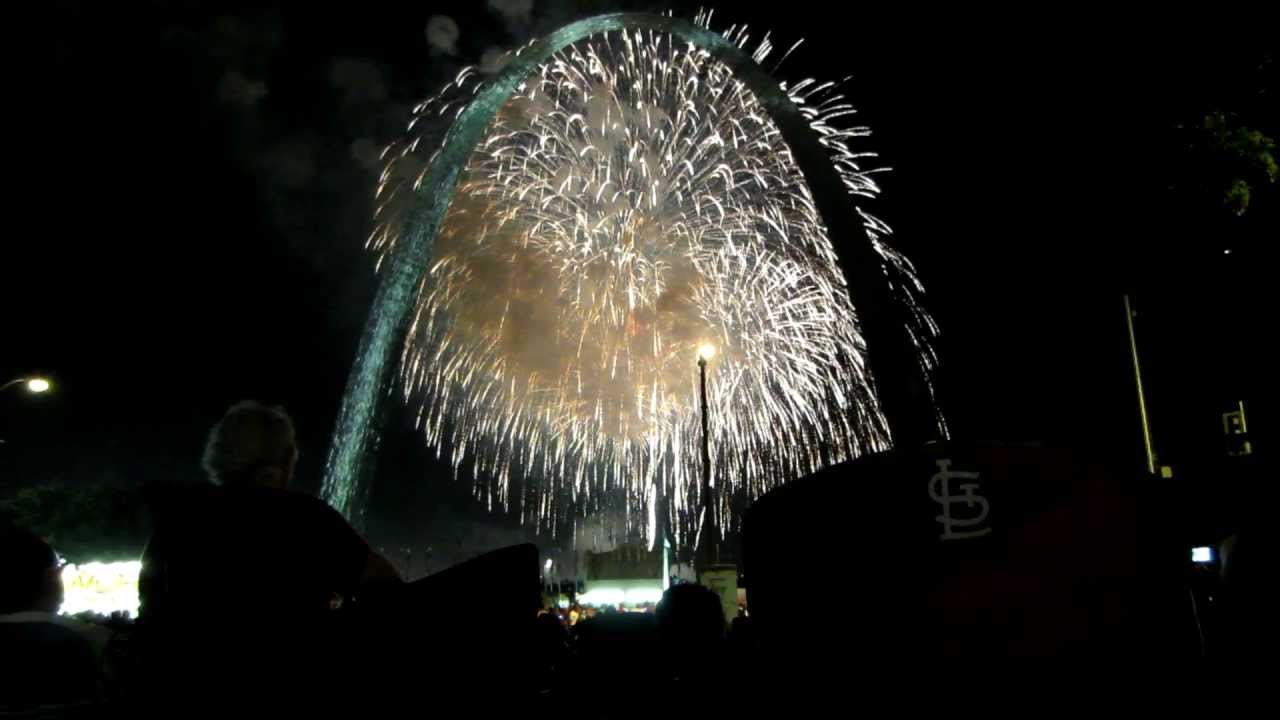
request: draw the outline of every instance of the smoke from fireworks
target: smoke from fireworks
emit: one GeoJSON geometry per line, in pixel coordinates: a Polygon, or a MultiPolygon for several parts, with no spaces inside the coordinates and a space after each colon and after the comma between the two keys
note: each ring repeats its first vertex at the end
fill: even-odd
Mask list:
{"type": "MultiPolygon", "coordinates": [[[[424,269],[402,359],[405,398],[419,406],[418,419],[427,441],[475,471],[478,495],[505,506],[513,502],[541,527],[562,530],[603,514],[652,539],[660,511],[667,513],[677,537],[689,531],[700,472],[696,352],[704,342],[718,349],[709,369],[710,430],[720,511],[792,478],[890,443],[863,359],[864,344],[835,251],[800,170],[761,101],[706,51],[654,31],[615,31],[592,36],[557,53],[522,84],[471,155],[438,235],[431,266],[424,269]]],[[[388,149],[372,251],[384,256],[412,225],[412,196],[432,157],[429,139],[463,107],[482,78],[469,69],[444,91],[417,108],[409,139],[388,149]]],[[[854,198],[872,198],[879,190],[848,143],[868,134],[865,128],[840,127],[852,110],[832,85],[808,81],[783,89],[808,118],[854,198]]],[[[905,293],[918,290],[908,264],[881,240],[888,228],[865,212],[862,223],[920,322],[912,333],[928,367],[931,324],[905,293]]],[[[766,37],[752,57],[761,63],[772,49],[766,37]]],[[[725,34],[741,47],[748,41],[744,28],[725,34]]]]}

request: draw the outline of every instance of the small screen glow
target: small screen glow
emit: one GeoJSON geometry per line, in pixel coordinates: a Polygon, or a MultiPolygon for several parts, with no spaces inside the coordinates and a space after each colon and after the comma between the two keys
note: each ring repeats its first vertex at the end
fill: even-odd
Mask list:
{"type": "Polygon", "coordinates": [[[63,568],[62,575],[65,592],[64,601],[60,609],[61,614],[67,615],[89,612],[102,615],[109,615],[120,610],[136,618],[139,604],[138,585],[141,563],[137,561],[108,563],[93,562],[80,565],[69,564],[63,568]]]}
{"type": "Polygon", "coordinates": [[[1192,562],[1205,564],[1213,562],[1213,551],[1211,547],[1205,546],[1201,546],[1192,548],[1191,553],[1192,562]]]}

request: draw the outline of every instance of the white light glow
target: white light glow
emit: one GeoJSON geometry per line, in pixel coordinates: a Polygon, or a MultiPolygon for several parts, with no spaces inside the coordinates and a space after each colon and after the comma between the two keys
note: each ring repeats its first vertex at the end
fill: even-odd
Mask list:
{"type": "Polygon", "coordinates": [[[628,580],[596,582],[589,584],[588,590],[577,597],[580,605],[601,607],[606,606],[638,606],[657,603],[661,600],[663,592],[660,579],[649,581],[628,580]]]}
{"type": "Polygon", "coordinates": [[[611,606],[622,604],[625,600],[626,594],[623,590],[615,588],[600,588],[589,591],[578,596],[579,604],[589,606],[611,606]]]}
{"type": "Polygon", "coordinates": [[[141,564],[138,560],[109,563],[92,562],[81,565],[69,564],[63,568],[62,577],[65,590],[64,601],[60,609],[61,614],[72,615],[84,612],[107,615],[121,610],[136,618],[139,605],[138,586],[141,564]]]}
{"type": "Polygon", "coordinates": [[[662,600],[662,591],[658,589],[648,588],[636,588],[625,591],[625,604],[641,605],[650,603],[655,604],[662,600]]]}
{"type": "Polygon", "coordinates": [[[37,394],[47,392],[50,388],[50,383],[47,379],[41,378],[32,378],[27,381],[26,386],[29,392],[37,394]]]}
{"type": "Polygon", "coordinates": [[[1205,546],[1191,548],[1191,558],[1194,563],[1209,563],[1213,562],[1213,552],[1211,547],[1205,546]]]}

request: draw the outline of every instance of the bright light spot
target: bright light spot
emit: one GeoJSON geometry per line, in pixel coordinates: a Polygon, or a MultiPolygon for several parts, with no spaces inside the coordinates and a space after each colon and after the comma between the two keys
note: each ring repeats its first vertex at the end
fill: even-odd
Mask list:
{"type": "Polygon", "coordinates": [[[553,563],[552,559],[548,558],[545,563],[544,568],[545,571],[548,572],[551,570],[553,563]]]}
{"type": "Polygon", "coordinates": [[[1191,555],[1192,562],[1205,564],[1213,562],[1213,551],[1211,547],[1205,546],[1201,546],[1192,548],[1191,555]]]}
{"type": "Polygon", "coordinates": [[[42,378],[32,378],[26,381],[26,386],[29,392],[36,393],[42,393],[48,391],[51,386],[49,380],[42,378]]]}
{"type": "Polygon", "coordinates": [[[662,598],[663,593],[661,589],[647,588],[633,588],[625,592],[625,603],[639,605],[649,603],[658,603],[662,598]]]}
{"type": "Polygon", "coordinates": [[[638,606],[658,603],[662,598],[663,591],[659,580],[655,579],[651,581],[608,581],[594,585],[577,597],[579,604],[586,606],[638,606]]]}
{"type": "Polygon", "coordinates": [[[1224,248],[1223,254],[1226,255],[1231,255],[1233,251],[1229,248],[1225,249],[1224,248]]]}
{"type": "Polygon", "coordinates": [[[699,358],[705,361],[709,361],[715,357],[716,353],[716,347],[709,343],[704,343],[698,347],[698,354],[699,358]]]}
{"type": "Polygon", "coordinates": [[[71,615],[86,612],[107,615],[119,611],[127,612],[131,616],[137,616],[139,606],[138,583],[141,567],[140,560],[109,563],[92,562],[81,565],[68,564],[61,573],[65,591],[64,601],[60,609],[60,614],[71,615]]]}
{"type": "Polygon", "coordinates": [[[590,606],[611,606],[622,604],[625,600],[626,594],[623,590],[615,588],[600,588],[589,591],[578,596],[579,604],[590,606]]]}

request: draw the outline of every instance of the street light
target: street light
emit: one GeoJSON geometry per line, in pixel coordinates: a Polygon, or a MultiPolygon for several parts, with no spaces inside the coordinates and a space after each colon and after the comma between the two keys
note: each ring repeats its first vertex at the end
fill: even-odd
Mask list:
{"type": "Polygon", "coordinates": [[[0,386],[0,392],[13,386],[24,385],[27,391],[33,394],[39,394],[47,392],[51,389],[51,383],[48,379],[43,377],[34,376],[32,377],[22,377],[16,378],[0,386]]]}
{"type": "MultiPolygon", "coordinates": [[[[0,392],[14,386],[23,385],[30,394],[41,394],[51,390],[51,382],[45,378],[37,376],[30,376],[28,377],[19,377],[9,381],[0,386],[0,392]]],[[[5,440],[0,438],[0,444],[4,444],[5,440]]]]}
{"type": "Polygon", "coordinates": [[[716,347],[709,343],[702,343],[698,349],[698,362],[700,377],[700,396],[702,441],[701,446],[703,471],[701,480],[703,520],[703,526],[701,532],[701,543],[698,549],[702,567],[699,571],[704,571],[710,568],[714,561],[712,547],[713,522],[712,517],[713,507],[711,501],[711,469],[709,449],[709,418],[707,396],[707,364],[716,354],[716,347]]]}

